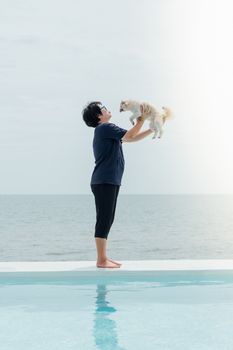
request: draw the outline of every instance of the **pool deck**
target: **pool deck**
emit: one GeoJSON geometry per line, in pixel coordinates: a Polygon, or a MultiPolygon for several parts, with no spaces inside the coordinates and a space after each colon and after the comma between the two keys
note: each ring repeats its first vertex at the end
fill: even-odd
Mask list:
{"type": "Polygon", "coordinates": [[[216,271],[227,270],[233,270],[233,259],[229,260],[221,259],[217,260],[213,259],[203,260],[124,260],[115,260],[123,264],[120,268],[96,268],[96,261],[46,261],[36,262],[32,261],[14,262],[0,262],[0,272],[45,272],[52,271],[56,272],[63,271],[84,271],[88,272],[99,271],[109,271],[116,273],[119,271],[169,271],[181,271],[190,270],[195,271],[212,270],[216,271]]]}

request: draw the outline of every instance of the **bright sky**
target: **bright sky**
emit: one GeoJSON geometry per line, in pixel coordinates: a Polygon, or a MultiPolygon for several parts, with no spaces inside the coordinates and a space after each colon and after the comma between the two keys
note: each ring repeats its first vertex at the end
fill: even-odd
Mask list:
{"type": "MultiPolygon", "coordinates": [[[[233,121],[232,112],[233,108],[232,87],[233,78],[232,21],[232,1],[222,0],[146,0],[142,1],[124,0],[113,1],[105,0],[94,1],[54,0],[26,1],[1,1],[0,24],[0,165],[0,194],[90,194],[90,180],[94,165],[92,142],[94,129],[86,126],[82,120],[81,112],[87,101],[100,100],[109,108],[113,116],[111,122],[127,129],[132,128],[129,119],[130,113],[119,113],[120,100],[129,98],[152,102],[158,109],[165,104],[174,110],[174,119],[164,124],[164,133],[161,139],[152,140],[152,135],[141,141],[133,143],[124,143],[125,170],[122,181],[121,194],[233,193],[232,137],[233,121]]],[[[142,130],[147,128],[146,121],[142,130]]]]}

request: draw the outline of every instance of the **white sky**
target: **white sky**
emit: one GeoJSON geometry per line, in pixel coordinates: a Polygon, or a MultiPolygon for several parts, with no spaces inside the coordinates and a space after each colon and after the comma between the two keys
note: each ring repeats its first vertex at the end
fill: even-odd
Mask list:
{"type": "MultiPolygon", "coordinates": [[[[128,0],[108,1],[74,0],[58,1],[53,0],[27,1],[1,1],[0,24],[0,194],[64,193],[77,194],[91,193],[89,184],[94,165],[92,142],[94,129],[86,126],[82,120],[81,112],[87,101],[100,100],[112,111],[112,122],[127,129],[132,128],[129,119],[130,113],[118,113],[121,99],[131,98],[150,102],[159,108],[163,105],[170,106],[174,112],[174,119],[165,124],[162,139],[152,140],[152,135],[139,142],[123,144],[125,160],[125,170],[122,180],[121,193],[171,194],[184,193],[233,193],[232,139],[233,119],[232,111],[233,107],[232,88],[233,77],[232,22],[232,6],[230,1],[224,0],[150,0],[138,1],[128,0]]],[[[142,130],[147,128],[146,122],[142,130]]]]}

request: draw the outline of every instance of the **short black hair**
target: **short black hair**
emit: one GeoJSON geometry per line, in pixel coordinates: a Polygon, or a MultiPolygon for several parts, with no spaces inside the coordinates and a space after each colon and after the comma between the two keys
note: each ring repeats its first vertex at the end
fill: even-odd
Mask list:
{"type": "Polygon", "coordinates": [[[101,109],[99,105],[103,105],[102,104],[100,101],[94,101],[92,102],[88,102],[86,106],[84,108],[82,112],[83,119],[87,126],[95,128],[99,123],[100,120],[98,116],[101,115],[102,115],[101,109]]]}

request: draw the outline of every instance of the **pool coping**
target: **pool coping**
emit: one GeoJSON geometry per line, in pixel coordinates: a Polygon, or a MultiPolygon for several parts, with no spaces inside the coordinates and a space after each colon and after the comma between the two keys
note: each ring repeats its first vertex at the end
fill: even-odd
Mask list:
{"type": "Polygon", "coordinates": [[[190,260],[186,259],[180,260],[119,260],[115,259],[123,265],[119,268],[96,268],[96,261],[23,261],[19,262],[15,261],[7,262],[0,262],[0,273],[5,272],[53,272],[76,271],[93,272],[97,271],[100,273],[107,271],[107,273],[117,273],[120,271],[134,272],[153,271],[181,271],[190,270],[194,271],[211,270],[219,271],[224,270],[233,270],[233,259],[214,259],[190,260]]]}

